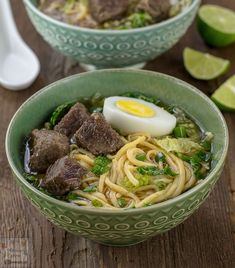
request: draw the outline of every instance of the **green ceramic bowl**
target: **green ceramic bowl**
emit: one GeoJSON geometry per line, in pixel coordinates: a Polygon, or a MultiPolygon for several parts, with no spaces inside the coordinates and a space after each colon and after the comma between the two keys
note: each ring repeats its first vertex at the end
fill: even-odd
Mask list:
{"type": "Polygon", "coordinates": [[[192,0],[192,5],[186,10],[177,16],[157,24],[142,28],[130,30],[98,30],[83,28],[66,24],[53,19],[39,11],[36,5],[37,0],[24,0],[25,6],[31,20],[37,30],[50,45],[64,54],[73,58],[81,63],[86,69],[124,67],[130,66],[143,67],[145,62],[152,60],[175,45],[184,34],[192,22],[197,12],[201,0],[192,0]]]}
{"type": "Polygon", "coordinates": [[[50,221],[68,231],[78,235],[104,244],[120,246],[136,244],[160,233],[166,232],[184,221],[202,204],[211,192],[222,171],[228,147],[228,133],[226,124],[223,117],[218,109],[211,100],[198,90],[190,85],[177,79],[163,74],[145,71],[120,70],[106,70],[86,73],[77,75],[61,80],[50,85],[35,94],[22,105],[16,113],[9,126],[6,137],[6,151],[9,163],[17,182],[25,195],[34,206],[50,221]],[[23,161],[23,149],[24,137],[29,135],[32,129],[36,128],[44,122],[55,107],[66,102],[73,101],[85,96],[91,96],[98,91],[105,96],[122,94],[127,91],[140,91],[157,97],[169,104],[176,104],[183,108],[189,114],[206,130],[214,133],[214,158],[210,175],[200,184],[175,198],[158,204],[143,208],[120,211],[114,211],[103,209],[79,207],[57,200],[42,193],[29,184],[24,178],[23,161]]]}

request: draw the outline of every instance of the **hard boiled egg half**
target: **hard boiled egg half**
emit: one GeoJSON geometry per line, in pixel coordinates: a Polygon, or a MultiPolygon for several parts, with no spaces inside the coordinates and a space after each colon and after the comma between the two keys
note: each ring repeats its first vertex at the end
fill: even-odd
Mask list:
{"type": "Polygon", "coordinates": [[[126,135],[141,132],[149,133],[153,137],[160,137],[166,135],[171,134],[176,125],[176,117],[171,114],[162,108],[155,105],[146,101],[132,98],[116,96],[112,97],[106,98],[104,103],[103,112],[105,119],[110,123],[113,128],[118,130],[124,135],[126,135]]]}

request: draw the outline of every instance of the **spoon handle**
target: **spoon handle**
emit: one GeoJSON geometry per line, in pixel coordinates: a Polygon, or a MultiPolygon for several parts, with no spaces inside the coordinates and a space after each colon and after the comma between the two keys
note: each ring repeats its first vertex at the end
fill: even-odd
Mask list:
{"type": "Polygon", "coordinates": [[[8,89],[15,90],[19,90],[24,89],[30,86],[39,74],[40,66],[39,60],[31,49],[27,45],[23,40],[20,35],[18,31],[14,20],[12,11],[11,9],[10,0],[0,0],[0,85],[8,89]]]}
{"type": "Polygon", "coordinates": [[[8,43],[12,43],[7,41],[12,39],[12,38],[16,39],[15,38],[22,40],[16,27],[16,25],[13,16],[9,0],[0,0],[0,39],[8,43]]]}

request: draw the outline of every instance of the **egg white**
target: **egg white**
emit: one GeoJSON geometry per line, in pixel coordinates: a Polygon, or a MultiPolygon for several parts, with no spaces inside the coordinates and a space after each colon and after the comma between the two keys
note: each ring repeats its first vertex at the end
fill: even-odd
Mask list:
{"type": "Polygon", "coordinates": [[[113,128],[118,130],[121,134],[126,135],[141,132],[145,132],[149,133],[153,137],[159,137],[171,134],[176,125],[176,117],[171,114],[162,108],[155,105],[146,101],[133,98],[116,96],[114,97],[110,97],[105,99],[103,110],[103,114],[106,120],[110,123],[113,128]],[[154,110],[155,114],[153,117],[140,117],[126,112],[119,109],[116,105],[117,101],[121,100],[131,100],[144,105],[154,110]]]}

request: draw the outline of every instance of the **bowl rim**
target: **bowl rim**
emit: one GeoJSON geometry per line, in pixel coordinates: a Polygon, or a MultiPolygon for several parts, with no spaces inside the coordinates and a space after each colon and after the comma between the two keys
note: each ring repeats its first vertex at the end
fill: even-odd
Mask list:
{"type": "Polygon", "coordinates": [[[174,22],[179,19],[183,17],[187,14],[191,12],[195,7],[201,3],[201,0],[193,0],[193,2],[189,7],[179,14],[173,17],[158,23],[156,23],[152,25],[147,26],[133,29],[122,30],[106,29],[94,29],[88,28],[72,25],[69,24],[55,19],[47,15],[38,9],[32,2],[32,0],[23,0],[24,4],[29,7],[35,13],[40,17],[54,24],[57,24],[57,26],[61,26],[68,29],[73,30],[78,30],[82,32],[94,33],[99,34],[123,34],[138,33],[143,32],[148,30],[152,30],[158,27],[164,26],[174,22]]]}
{"type": "Polygon", "coordinates": [[[219,109],[205,94],[195,87],[184,81],[169,75],[158,72],[143,70],[138,70],[108,69],[104,69],[102,70],[94,71],[76,74],[56,81],[42,88],[25,101],[17,110],[11,120],[7,129],[5,141],[5,149],[8,162],[14,174],[26,188],[38,196],[47,201],[71,210],[71,209],[82,213],[97,214],[101,215],[103,214],[118,215],[137,214],[143,212],[151,212],[176,203],[188,197],[201,189],[218,174],[225,161],[227,155],[229,143],[229,134],[226,122],[222,114],[219,109]],[[218,162],[214,168],[201,183],[197,185],[176,197],[147,207],[128,209],[112,209],[102,208],[82,207],[56,199],[40,191],[28,182],[14,164],[13,158],[10,153],[10,135],[13,130],[13,126],[21,110],[23,110],[25,106],[30,105],[30,102],[55,87],[59,84],[65,84],[71,80],[85,76],[89,76],[93,74],[106,73],[121,73],[125,72],[138,74],[142,73],[148,76],[162,77],[173,82],[184,86],[196,94],[201,96],[214,110],[218,115],[222,124],[225,134],[224,141],[225,143],[218,162]]]}

